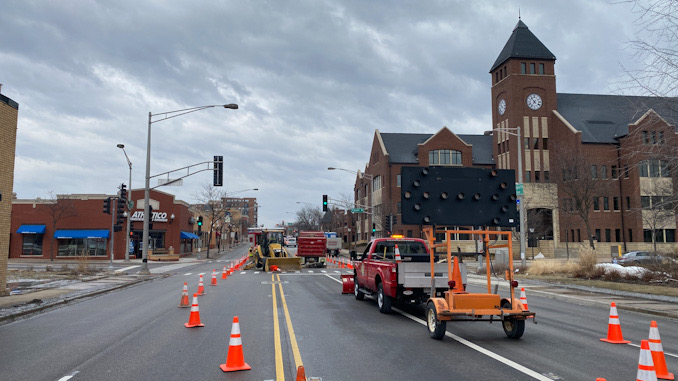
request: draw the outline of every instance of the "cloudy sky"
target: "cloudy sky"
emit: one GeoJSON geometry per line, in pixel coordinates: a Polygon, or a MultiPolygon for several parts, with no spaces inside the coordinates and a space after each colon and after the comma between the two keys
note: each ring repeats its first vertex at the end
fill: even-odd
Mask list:
{"type": "MultiPolygon", "coordinates": [[[[133,164],[132,188],[143,188],[145,170],[148,115],[203,105],[238,103],[238,110],[212,108],[152,124],[151,176],[213,159],[214,154],[225,156],[225,192],[259,187],[259,192],[242,192],[238,196],[259,198],[261,223],[271,226],[282,220],[292,221],[301,201],[320,207],[323,193],[335,198],[352,193],[354,174],[326,169],[330,166],[358,171],[366,166],[375,129],[385,132],[434,133],[445,125],[456,133],[479,134],[491,128],[490,69],[518,21],[519,8],[523,22],[556,56],[557,90],[568,93],[611,94],[620,80],[622,63],[628,64],[631,55],[624,43],[638,31],[630,4],[603,0],[531,1],[365,1],[313,0],[281,1],[209,0],[176,1],[146,0],[86,1],[6,0],[0,13],[0,81],[2,94],[20,103],[13,191],[22,199],[77,193],[115,194],[118,184],[128,181],[129,170],[123,152],[115,146],[122,142],[133,164]]],[[[209,171],[184,178],[184,186],[160,188],[187,202],[197,202],[195,195],[213,179],[209,171]]]]}

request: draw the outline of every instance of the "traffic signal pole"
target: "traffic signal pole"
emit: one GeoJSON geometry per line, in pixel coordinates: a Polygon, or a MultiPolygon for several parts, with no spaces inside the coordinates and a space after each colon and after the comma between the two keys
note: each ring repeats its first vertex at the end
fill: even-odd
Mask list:
{"type": "MultiPolygon", "coordinates": [[[[114,227],[116,215],[115,213],[111,213],[111,218],[110,239],[110,258],[109,271],[113,271],[114,246],[114,227]]],[[[116,208],[117,206],[117,202],[119,202],[119,200],[116,196],[115,201],[116,199],[116,208]]],[[[114,198],[111,198],[111,204],[113,199],[114,198]]]]}

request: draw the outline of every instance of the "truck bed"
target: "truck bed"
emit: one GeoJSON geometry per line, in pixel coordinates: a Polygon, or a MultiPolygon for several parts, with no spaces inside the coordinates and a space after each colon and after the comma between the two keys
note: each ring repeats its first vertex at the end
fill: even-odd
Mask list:
{"type": "MultiPolygon", "coordinates": [[[[406,288],[430,288],[431,284],[430,273],[430,263],[426,262],[403,262],[398,265],[398,284],[399,284],[406,288]]],[[[448,268],[447,263],[436,263],[434,268],[436,280],[435,283],[436,288],[448,288],[448,268]]],[[[463,283],[467,283],[466,274],[466,268],[464,263],[460,263],[460,267],[463,283]]]]}
{"type": "Polygon", "coordinates": [[[321,257],[325,255],[326,245],[326,241],[325,237],[305,237],[299,236],[297,239],[297,251],[296,256],[301,257],[321,257]]]}

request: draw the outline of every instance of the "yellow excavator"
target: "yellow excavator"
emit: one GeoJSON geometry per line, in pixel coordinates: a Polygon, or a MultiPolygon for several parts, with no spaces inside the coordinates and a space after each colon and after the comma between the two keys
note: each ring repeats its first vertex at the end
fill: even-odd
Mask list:
{"type": "Polygon", "coordinates": [[[294,256],[287,251],[284,246],[284,231],[281,229],[262,229],[260,234],[256,234],[257,245],[252,248],[253,259],[254,263],[257,268],[262,268],[266,271],[274,271],[276,270],[287,271],[301,270],[301,258],[294,256]]]}

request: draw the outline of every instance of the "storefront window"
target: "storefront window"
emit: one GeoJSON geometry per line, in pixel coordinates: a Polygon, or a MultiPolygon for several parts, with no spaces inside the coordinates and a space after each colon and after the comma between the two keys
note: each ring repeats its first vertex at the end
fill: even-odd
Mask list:
{"type": "Polygon", "coordinates": [[[103,238],[84,238],[80,239],[58,239],[58,256],[106,256],[106,245],[107,239],[103,238]]]}
{"type": "Polygon", "coordinates": [[[42,256],[42,250],[43,234],[23,234],[23,238],[22,255],[27,256],[42,256]]]}

